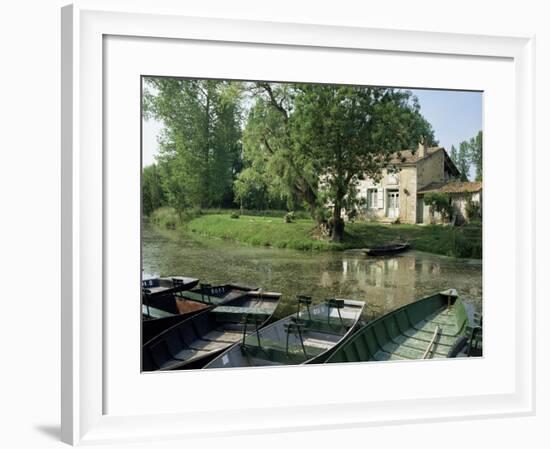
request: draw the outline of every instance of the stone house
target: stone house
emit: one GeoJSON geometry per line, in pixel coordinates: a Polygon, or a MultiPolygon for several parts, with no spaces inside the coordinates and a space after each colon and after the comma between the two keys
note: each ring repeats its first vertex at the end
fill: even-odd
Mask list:
{"type": "Polygon", "coordinates": [[[453,207],[457,212],[457,220],[466,221],[465,205],[469,199],[481,203],[482,183],[459,182],[459,171],[443,147],[428,147],[420,143],[416,151],[404,150],[394,156],[383,171],[379,182],[369,178],[359,181],[358,190],[358,197],[363,200],[364,205],[359,212],[360,218],[385,222],[396,222],[415,224],[430,223],[434,221],[441,221],[441,217],[430,212],[430,207],[424,204],[423,198],[426,193],[438,191],[449,194],[453,207]]]}
{"type": "Polygon", "coordinates": [[[423,188],[418,191],[419,200],[419,204],[422,203],[423,210],[421,223],[428,223],[432,222],[439,223],[443,221],[441,216],[437,213],[430,214],[430,208],[424,204],[421,200],[425,194],[435,192],[445,193],[450,196],[453,209],[454,220],[458,224],[470,221],[466,209],[468,200],[478,204],[481,209],[482,201],[482,182],[469,182],[451,181],[453,182],[442,183],[434,182],[423,188]]]}

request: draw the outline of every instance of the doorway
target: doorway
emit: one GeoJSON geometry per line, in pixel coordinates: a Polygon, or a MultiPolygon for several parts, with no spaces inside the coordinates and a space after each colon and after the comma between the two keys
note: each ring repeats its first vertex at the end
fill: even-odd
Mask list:
{"type": "Polygon", "coordinates": [[[387,213],[388,217],[394,219],[399,217],[399,191],[397,190],[388,190],[388,209],[387,213]]]}

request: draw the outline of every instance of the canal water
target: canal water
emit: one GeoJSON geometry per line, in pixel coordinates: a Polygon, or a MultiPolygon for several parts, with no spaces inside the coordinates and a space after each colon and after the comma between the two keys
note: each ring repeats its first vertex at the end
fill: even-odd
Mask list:
{"type": "Polygon", "coordinates": [[[328,298],[349,298],[367,301],[364,318],[369,320],[423,297],[448,288],[455,288],[462,297],[480,312],[482,304],[482,264],[480,260],[453,258],[415,251],[406,252],[394,257],[372,258],[357,252],[308,252],[242,245],[217,239],[207,239],[175,231],[161,230],[144,222],[142,240],[143,271],[164,276],[179,275],[195,277],[212,284],[234,283],[260,287],[267,291],[276,291],[284,294],[273,318],[280,318],[296,311],[295,295],[299,294],[310,295],[316,303],[328,298]]]}

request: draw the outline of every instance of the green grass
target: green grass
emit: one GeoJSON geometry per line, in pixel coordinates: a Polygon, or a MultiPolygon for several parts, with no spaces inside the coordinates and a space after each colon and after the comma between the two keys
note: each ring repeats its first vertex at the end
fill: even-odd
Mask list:
{"type": "Polygon", "coordinates": [[[188,231],[202,235],[240,242],[258,246],[272,246],[278,248],[288,248],[302,250],[324,250],[339,249],[329,242],[317,239],[313,235],[315,228],[313,220],[298,219],[291,223],[284,223],[284,219],[280,217],[267,217],[243,215],[238,219],[233,219],[227,214],[208,214],[193,219],[184,226],[188,231]]]}
{"type": "Polygon", "coordinates": [[[368,222],[357,222],[346,225],[346,233],[345,242],[355,248],[382,245],[388,242],[397,241],[407,241],[417,250],[455,257],[481,258],[482,254],[481,244],[482,226],[473,226],[455,227],[436,225],[383,224],[368,222]]]}
{"type": "Polygon", "coordinates": [[[238,219],[232,219],[229,214],[208,214],[198,216],[179,226],[190,232],[205,236],[235,241],[252,245],[303,250],[340,250],[371,247],[398,241],[408,241],[417,250],[450,256],[481,258],[481,226],[469,226],[457,228],[435,225],[425,226],[402,224],[390,225],[368,222],[347,223],[344,241],[339,245],[317,238],[315,234],[315,223],[309,219],[298,219],[292,223],[285,223],[283,218],[243,215],[238,219]]]}

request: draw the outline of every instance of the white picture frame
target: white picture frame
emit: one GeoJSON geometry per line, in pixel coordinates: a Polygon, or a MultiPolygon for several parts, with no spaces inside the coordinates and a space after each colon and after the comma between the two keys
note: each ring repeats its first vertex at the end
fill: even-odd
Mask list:
{"type": "MultiPolygon", "coordinates": [[[[260,432],[365,426],[386,423],[422,422],[446,419],[529,415],[534,412],[535,385],[534,372],[534,174],[534,42],[531,36],[487,36],[429,32],[244,21],[187,17],[184,9],[161,14],[149,11],[96,9],[84,1],[62,9],[62,358],[62,440],[70,444],[138,441],[260,432]],[[513,142],[509,149],[522,148],[522,157],[512,164],[516,189],[514,215],[510,225],[515,237],[513,274],[514,288],[511,297],[513,332],[509,335],[513,360],[510,384],[504,384],[490,394],[469,394],[466,388],[458,398],[451,391],[431,397],[413,395],[366,401],[364,397],[341,402],[334,398],[322,404],[299,400],[270,406],[249,401],[239,408],[201,411],[197,408],[179,411],[150,408],[149,415],[109,411],[107,405],[113,392],[105,386],[112,382],[105,360],[121,347],[109,345],[109,333],[115,316],[108,315],[109,265],[112,261],[108,256],[113,241],[107,239],[110,223],[104,211],[112,199],[107,184],[110,169],[104,110],[109,94],[105,89],[106,40],[112,36],[230,44],[236,47],[249,44],[314,51],[346,52],[363,51],[408,55],[420,55],[503,60],[513,64],[513,142]]],[[[340,367],[312,367],[316,376],[334,375],[340,367]]],[[[459,369],[448,365],[411,365],[407,369],[459,369]]],[[[489,319],[486,333],[500,336],[504,332],[489,319]]],[[[250,372],[238,371],[223,376],[253,376],[250,372]]],[[[478,363],[489,363],[492,357],[490,353],[478,363]]],[[[288,370],[277,375],[300,375],[288,370]]],[[[504,356],[493,352],[494,360],[504,356]]]]}

